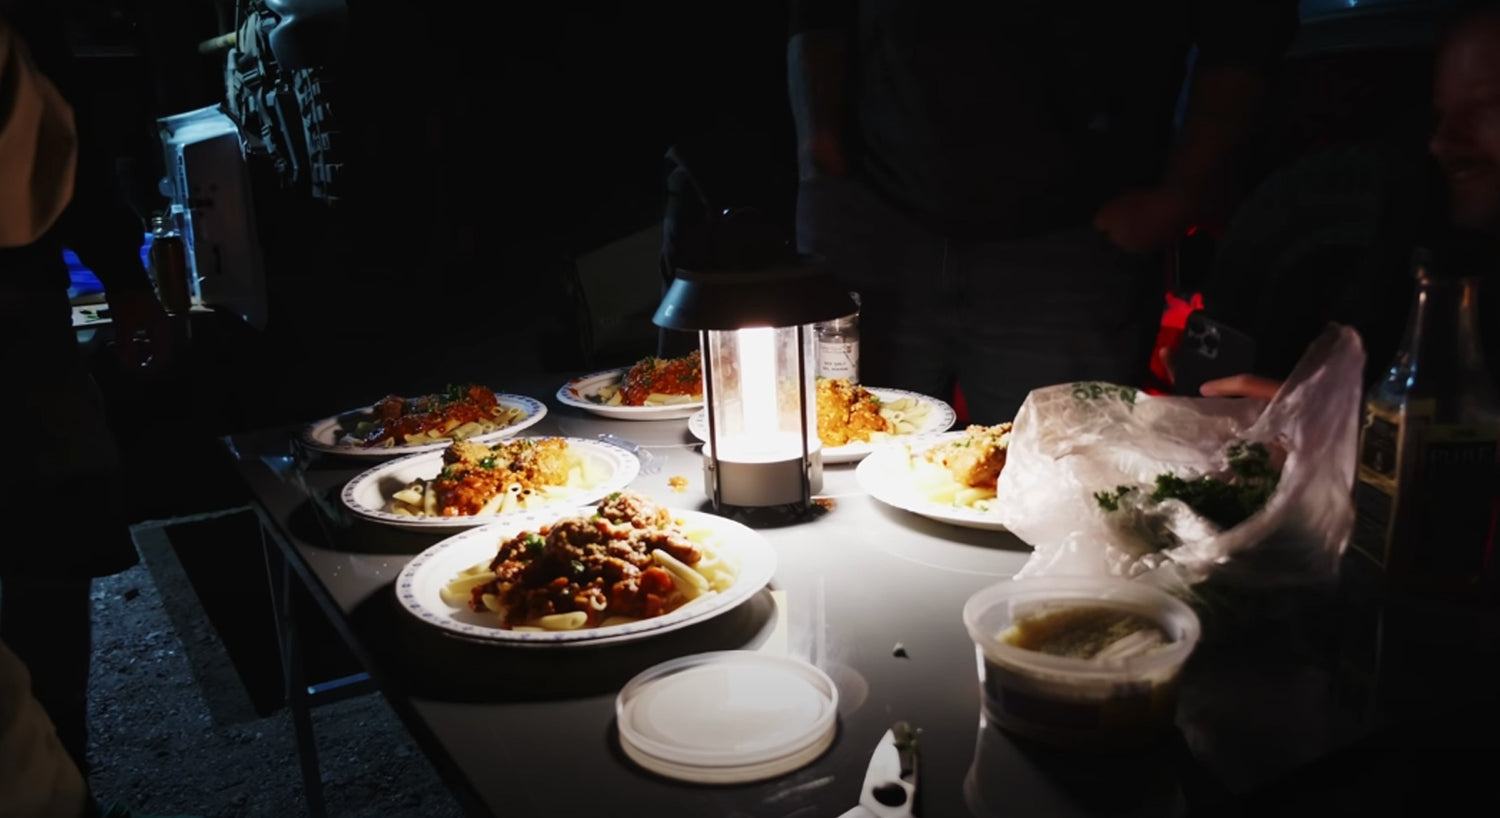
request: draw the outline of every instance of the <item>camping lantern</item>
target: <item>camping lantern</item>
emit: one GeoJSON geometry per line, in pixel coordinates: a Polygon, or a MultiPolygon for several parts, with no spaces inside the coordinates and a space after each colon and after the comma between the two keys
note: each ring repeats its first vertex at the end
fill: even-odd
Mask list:
{"type": "Polygon", "coordinates": [[[800,262],[756,270],[702,271],[679,270],[656,313],[655,323],[668,329],[698,330],[701,348],[708,438],[703,448],[706,490],[714,509],[790,506],[805,512],[822,483],[821,446],[816,431],[814,323],[850,314],[856,308],[848,293],[826,270],[800,262]]]}

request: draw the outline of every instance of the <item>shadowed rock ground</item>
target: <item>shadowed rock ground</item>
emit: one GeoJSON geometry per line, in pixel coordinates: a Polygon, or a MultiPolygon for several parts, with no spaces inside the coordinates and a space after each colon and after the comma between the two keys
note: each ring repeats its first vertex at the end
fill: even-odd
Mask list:
{"type": "MultiPolygon", "coordinates": [[[[102,801],[122,801],[150,814],[202,816],[206,818],[307,815],[291,717],[285,708],[259,716],[212,623],[194,604],[197,596],[160,529],[142,528],[136,538],[143,562],[126,572],[95,581],[95,653],[90,694],[92,783],[102,801]]],[[[418,748],[378,693],[369,693],[315,708],[313,715],[328,815],[439,818],[462,814],[418,748]]]]}

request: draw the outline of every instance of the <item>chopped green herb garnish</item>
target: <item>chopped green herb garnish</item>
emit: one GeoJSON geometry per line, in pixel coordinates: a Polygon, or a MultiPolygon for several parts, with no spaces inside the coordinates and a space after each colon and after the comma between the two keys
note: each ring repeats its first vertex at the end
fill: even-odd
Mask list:
{"type": "Polygon", "coordinates": [[[1121,500],[1129,493],[1133,491],[1133,487],[1121,485],[1117,487],[1114,492],[1103,491],[1094,493],[1093,495],[1100,507],[1106,511],[1118,511],[1121,500]]]}
{"type": "Polygon", "coordinates": [[[544,550],[545,546],[545,540],[535,533],[528,533],[523,540],[523,544],[529,553],[538,554],[544,550]]]}
{"type": "MultiPolygon", "coordinates": [[[[1272,462],[1270,451],[1264,444],[1256,442],[1237,442],[1227,449],[1227,459],[1230,475],[1226,477],[1204,476],[1187,480],[1172,473],[1158,474],[1148,500],[1158,503],[1171,499],[1180,500],[1200,515],[1225,530],[1238,525],[1262,508],[1273,493],[1279,481],[1279,473],[1272,462]]],[[[1093,496],[1105,511],[1118,511],[1122,501],[1133,488],[1120,485],[1114,492],[1096,492],[1093,496]]]]}

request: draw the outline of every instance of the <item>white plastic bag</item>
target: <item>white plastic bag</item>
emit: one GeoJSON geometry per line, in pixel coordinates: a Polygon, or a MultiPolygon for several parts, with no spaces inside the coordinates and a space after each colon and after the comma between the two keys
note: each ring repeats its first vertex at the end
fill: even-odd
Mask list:
{"type": "Polygon", "coordinates": [[[1238,586],[1271,587],[1310,584],[1333,578],[1353,525],[1351,492],[1355,471],[1365,352],[1356,331],[1335,324],[1313,343],[1273,401],[1153,396],[1123,387],[1092,383],[1059,385],[1032,391],[1017,415],[1005,467],[999,479],[996,504],[1010,530],[1036,549],[1018,576],[1102,574],[1149,578],[1165,585],[1196,584],[1212,576],[1238,586]],[[1177,499],[1151,504],[1145,515],[1137,508],[1107,511],[1095,494],[1127,486],[1151,490],[1159,473],[1169,472],[1188,479],[1225,473],[1227,449],[1237,441],[1259,442],[1286,454],[1279,481],[1262,509],[1223,531],[1177,499]]]}

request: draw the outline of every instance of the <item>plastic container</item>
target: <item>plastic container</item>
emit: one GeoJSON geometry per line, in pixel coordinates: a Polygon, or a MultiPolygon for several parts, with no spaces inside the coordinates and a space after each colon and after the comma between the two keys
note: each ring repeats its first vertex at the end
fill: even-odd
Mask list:
{"type": "Polygon", "coordinates": [[[804,661],[749,651],[721,651],[692,655],[661,663],[638,674],[618,694],[616,708],[620,744],[626,755],[646,769],[671,778],[705,784],[741,783],[771,778],[797,769],[816,759],[831,745],[837,730],[837,688],[824,672],[804,661]]]}
{"type": "Polygon", "coordinates": [[[1003,582],[981,590],[965,602],[963,620],[975,645],[985,716],[1000,728],[1050,745],[1087,750],[1110,751],[1141,747],[1158,739],[1173,726],[1181,668],[1198,643],[1202,625],[1191,607],[1163,590],[1141,582],[1115,578],[1045,577],[1003,582]],[[1028,629],[1052,616],[1051,622],[1081,621],[1077,614],[1095,619],[1116,614],[1137,614],[1159,629],[1160,643],[1141,648],[1151,630],[1112,642],[1114,655],[1078,658],[1019,647],[1013,643],[1017,623],[1028,629]]]}

